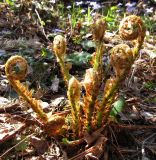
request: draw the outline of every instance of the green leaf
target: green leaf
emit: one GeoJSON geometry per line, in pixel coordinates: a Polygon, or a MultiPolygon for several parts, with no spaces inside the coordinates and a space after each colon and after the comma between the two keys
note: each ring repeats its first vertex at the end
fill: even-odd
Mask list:
{"type": "Polygon", "coordinates": [[[41,51],[41,56],[44,58],[48,58],[49,60],[54,58],[54,54],[53,53],[52,54],[50,50],[46,48],[42,48],[41,51]]]}
{"type": "Polygon", "coordinates": [[[156,83],[150,82],[151,81],[147,82],[144,84],[144,88],[151,90],[154,90],[156,87],[156,83]]]}
{"type": "Polygon", "coordinates": [[[117,101],[112,104],[113,106],[112,111],[111,109],[110,115],[116,117],[118,113],[122,112],[123,109],[125,105],[125,100],[122,96],[121,98],[117,100],[117,101]]]}
{"type": "Polygon", "coordinates": [[[25,150],[28,146],[28,139],[27,138],[24,140],[25,137],[23,136],[21,140],[22,142],[19,141],[19,146],[18,144],[15,148],[16,151],[21,151],[25,150]],[[23,140],[25,141],[22,141],[23,140]]]}
{"type": "Polygon", "coordinates": [[[70,141],[66,138],[62,138],[62,142],[65,144],[68,144],[69,142],[70,141]]]}
{"type": "Polygon", "coordinates": [[[42,26],[45,26],[45,23],[42,19],[40,22],[42,26]]]}
{"type": "Polygon", "coordinates": [[[109,9],[112,11],[115,11],[119,8],[117,6],[113,6],[109,9]]]}
{"type": "Polygon", "coordinates": [[[113,19],[115,18],[107,17],[104,19],[108,22],[114,22],[115,20],[113,19]]]}
{"type": "Polygon", "coordinates": [[[42,48],[41,52],[41,56],[44,57],[46,57],[48,53],[47,52],[46,48],[42,48]]]}
{"type": "Polygon", "coordinates": [[[94,41],[88,40],[86,40],[81,43],[81,44],[84,49],[87,50],[91,48],[96,48],[96,45],[94,41]]]}
{"type": "Polygon", "coordinates": [[[92,57],[91,54],[90,54],[87,52],[74,52],[73,54],[69,55],[67,55],[66,60],[68,62],[70,62],[75,65],[81,65],[86,64],[90,61],[92,57]]]}
{"type": "Polygon", "coordinates": [[[14,1],[12,0],[6,0],[6,3],[12,6],[14,5],[14,1]]]}

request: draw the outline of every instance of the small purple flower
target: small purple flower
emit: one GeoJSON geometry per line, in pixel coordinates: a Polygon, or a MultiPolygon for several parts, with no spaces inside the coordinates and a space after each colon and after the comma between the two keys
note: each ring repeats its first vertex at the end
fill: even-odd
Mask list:
{"type": "Polygon", "coordinates": [[[115,12],[118,13],[122,13],[123,11],[119,9],[115,12]]]}
{"type": "Polygon", "coordinates": [[[138,3],[134,2],[131,2],[133,3],[127,3],[125,6],[128,8],[126,10],[129,12],[134,12],[136,9],[136,4],[138,3]]]}
{"type": "Polygon", "coordinates": [[[136,2],[132,2],[132,3],[129,2],[128,4],[127,2],[125,6],[130,7],[135,7],[136,6],[136,2]]]}
{"type": "Polygon", "coordinates": [[[66,32],[60,29],[56,29],[58,28],[51,30],[55,33],[63,33],[66,32]]]}
{"type": "Polygon", "coordinates": [[[149,8],[146,8],[145,11],[147,14],[153,13],[153,7],[149,8]]]}
{"type": "Polygon", "coordinates": [[[56,0],[51,0],[48,2],[55,4],[56,2],[56,0]]]}
{"type": "Polygon", "coordinates": [[[91,12],[91,16],[95,17],[94,16],[97,14],[95,12],[91,12]]]}
{"type": "Polygon", "coordinates": [[[93,9],[96,10],[101,8],[101,4],[100,6],[97,2],[90,2],[89,5],[92,6],[93,9]]]}
{"type": "Polygon", "coordinates": [[[67,6],[67,9],[70,9],[71,7],[71,5],[67,6]]]}
{"type": "Polygon", "coordinates": [[[81,13],[85,13],[86,11],[87,10],[83,9],[82,8],[81,13]]]}
{"type": "Polygon", "coordinates": [[[76,6],[79,6],[83,4],[83,2],[81,1],[79,2],[75,2],[76,6]]]}
{"type": "Polygon", "coordinates": [[[96,10],[101,8],[101,5],[97,4],[93,6],[93,9],[96,10]]]}
{"type": "Polygon", "coordinates": [[[121,3],[117,3],[119,4],[116,6],[120,7],[124,4],[121,3]]]}
{"type": "Polygon", "coordinates": [[[97,2],[87,2],[92,6],[93,6],[97,4],[97,2]]]}

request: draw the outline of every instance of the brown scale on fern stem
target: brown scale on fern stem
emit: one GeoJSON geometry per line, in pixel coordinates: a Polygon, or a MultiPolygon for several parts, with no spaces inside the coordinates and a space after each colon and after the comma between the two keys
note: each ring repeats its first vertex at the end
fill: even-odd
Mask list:
{"type": "Polygon", "coordinates": [[[17,56],[13,56],[9,59],[8,60],[5,65],[5,72],[8,79],[10,83],[19,95],[23,97],[30,105],[32,108],[39,116],[44,122],[47,122],[48,120],[47,116],[43,111],[40,104],[39,100],[37,100],[34,98],[32,98],[32,94],[21,82],[20,84],[20,80],[24,79],[25,78],[27,74],[28,66],[27,62],[23,57],[16,55],[17,56]]]}

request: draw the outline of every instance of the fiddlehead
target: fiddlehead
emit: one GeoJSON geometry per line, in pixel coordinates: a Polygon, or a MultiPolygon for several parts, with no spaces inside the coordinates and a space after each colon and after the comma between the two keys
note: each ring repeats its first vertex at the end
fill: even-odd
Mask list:
{"type": "Polygon", "coordinates": [[[93,68],[97,71],[99,72],[100,68],[101,70],[102,60],[102,55],[104,50],[103,41],[104,36],[107,24],[106,23],[101,17],[95,17],[95,20],[93,24],[92,25],[92,32],[93,38],[96,44],[96,51],[93,61],[93,68]]]}
{"type": "Polygon", "coordinates": [[[84,108],[84,112],[86,117],[85,127],[86,127],[87,132],[91,133],[94,127],[93,124],[93,116],[95,111],[97,98],[98,94],[102,79],[102,75],[103,71],[102,66],[102,57],[104,50],[103,40],[106,28],[106,23],[102,17],[100,16],[97,17],[97,16],[96,15],[95,20],[91,27],[92,27],[92,32],[93,38],[96,44],[96,51],[94,55],[93,62],[93,68],[86,70],[86,72],[84,80],[82,83],[86,91],[86,96],[83,97],[85,106],[84,108]]]}
{"type": "Polygon", "coordinates": [[[102,124],[102,122],[106,122],[108,118],[109,114],[111,110],[111,105],[115,97],[117,91],[119,87],[121,82],[126,78],[126,76],[129,72],[133,63],[133,53],[129,46],[125,44],[120,44],[116,46],[112,49],[112,50],[110,58],[111,61],[110,62],[114,69],[116,76],[111,78],[106,81],[106,84],[104,90],[104,94],[102,102],[99,108],[99,111],[97,115],[97,125],[99,128],[102,124]]]}
{"type": "Polygon", "coordinates": [[[120,44],[118,45],[117,45],[112,49],[110,58],[110,62],[113,67],[113,68],[115,72],[116,77],[122,80],[123,79],[124,79],[126,75],[129,71],[133,62],[133,55],[132,50],[128,45],[124,44],[120,44]]]}
{"type": "Polygon", "coordinates": [[[60,58],[64,58],[64,57],[66,50],[66,42],[64,37],[60,35],[58,35],[54,38],[53,45],[53,49],[56,56],[60,58]]]}
{"type": "Polygon", "coordinates": [[[73,122],[74,134],[75,132],[76,137],[79,137],[81,132],[80,133],[81,129],[80,116],[80,93],[81,85],[79,81],[73,76],[69,81],[68,89],[67,96],[68,94],[69,103],[71,107],[71,110],[73,122]]]}
{"type": "Polygon", "coordinates": [[[96,100],[98,95],[100,85],[99,85],[100,83],[98,77],[98,73],[92,68],[88,69],[87,68],[84,80],[82,83],[82,84],[84,87],[86,92],[86,96],[83,97],[84,101],[84,110],[83,108],[86,118],[86,123],[85,121],[86,129],[89,133],[91,132],[93,128],[93,124],[92,122],[93,118],[93,114],[95,111],[96,100]]]}
{"type": "Polygon", "coordinates": [[[43,111],[40,104],[39,100],[32,98],[32,94],[21,82],[20,84],[20,80],[24,79],[25,78],[27,74],[28,66],[27,62],[23,57],[16,55],[17,56],[13,56],[9,59],[8,60],[5,65],[5,72],[8,79],[10,83],[19,95],[23,97],[31,106],[32,108],[39,116],[44,122],[47,122],[47,116],[43,111]]]}
{"type": "Polygon", "coordinates": [[[9,79],[20,80],[24,79],[26,76],[27,75],[28,65],[26,60],[20,56],[12,56],[7,62],[5,66],[5,71],[6,75],[9,79]]]}
{"type": "Polygon", "coordinates": [[[69,70],[67,66],[65,65],[64,58],[66,51],[66,42],[64,37],[60,35],[57,35],[54,39],[53,44],[53,48],[56,58],[57,56],[57,61],[59,62],[61,69],[64,79],[64,80],[66,83],[67,86],[70,78],[69,70]]]}
{"type": "Polygon", "coordinates": [[[6,75],[10,83],[19,95],[23,97],[24,100],[29,103],[32,108],[37,114],[39,117],[44,123],[43,127],[49,135],[58,136],[56,135],[60,134],[62,127],[65,123],[65,115],[56,115],[58,114],[50,115],[48,116],[43,110],[41,106],[40,101],[32,97],[32,92],[28,90],[28,88],[23,85],[20,81],[21,80],[22,80],[26,77],[28,68],[28,66],[27,62],[23,57],[16,55],[17,56],[13,56],[9,59],[8,60],[5,65],[5,69],[6,75]]]}
{"type": "Polygon", "coordinates": [[[93,39],[96,41],[102,41],[103,40],[107,25],[105,21],[103,21],[105,20],[101,18],[103,17],[101,17],[97,15],[96,17],[95,15],[95,19],[92,25],[92,29],[93,39]]]}
{"type": "Polygon", "coordinates": [[[144,24],[141,18],[137,16],[133,15],[131,15],[129,16],[124,18],[121,22],[119,27],[119,31],[120,37],[124,40],[136,40],[136,45],[134,49],[134,56],[137,56],[138,52],[140,49],[143,43],[145,35],[145,31],[146,31],[144,24]]]}
{"type": "Polygon", "coordinates": [[[111,112],[111,107],[112,103],[114,100],[116,93],[119,88],[122,81],[125,80],[125,79],[129,72],[134,61],[132,49],[127,45],[125,44],[118,44],[120,45],[116,45],[112,50],[110,58],[110,63],[113,67],[116,76],[111,78],[107,80],[104,91],[105,92],[104,95],[105,95],[103,101],[102,100],[102,105],[104,105],[105,103],[106,107],[104,112],[105,118],[104,116],[104,121],[106,121],[108,116],[109,116],[110,110],[111,112]]]}

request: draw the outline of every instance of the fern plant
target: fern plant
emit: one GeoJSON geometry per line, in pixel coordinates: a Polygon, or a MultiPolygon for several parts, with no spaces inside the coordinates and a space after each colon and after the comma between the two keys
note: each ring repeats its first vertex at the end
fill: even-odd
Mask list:
{"type": "Polygon", "coordinates": [[[72,136],[73,140],[82,138],[86,133],[90,134],[94,131],[103,126],[107,124],[109,120],[109,116],[112,109],[112,105],[115,100],[116,95],[120,87],[120,85],[125,79],[130,70],[132,65],[137,57],[145,36],[145,28],[143,23],[140,17],[133,15],[127,17],[122,20],[120,24],[119,31],[120,37],[125,41],[132,41],[132,47],[131,47],[124,43],[116,46],[111,49],[110,64],[113,68],[115,75],[113,75],[107,79],[107,70],[103,69],[102,60],[103,54],[105,54],[105,48],[103,40],[105,33],[106,27],[107,27],[106,23],[102,17],[98,15],[95,19],[92,25],[92,32],[93,38],[96,44],[96,51],[93,55],[92,60],[92,68],[87,69],[84,78],[81,82],[74,76],[70,75],[68,66],[65,62],[64,58],[66,53],[66,41],[64,37],[60,35],[58,35],[54,38],[53,47],[54,52],[61,69],[64,80],[67,86],[67,95],[71,109],[70,113],[62,114],[56,114],[48,116],[43,110],[39,101],[33,98],[32,97],[32,93],[25,86],[20,83],[20,80],[25,78],[27,71],[27,67],[28,65],[26,60],[20,56],[14,56],[9,59],[6,64],[5,71],[10,83],[20,96],[21,96],[29,103],[32,108],[37,114],[40,119],[45,125],[44,129],[49,135],[56,136],[60,135],[64,137],[67,134],[72,131],[72,136]],[[72,118],[70,129],[67,129],[66,118],[70,115],[72,118]],[[101,86],[104,81],[104,85],[105,84],[102,95],[102,99],[99,99],[100,91],[101,86]],[[86,95],[81,95],[81,87],[85,87],[86,95]]]}

